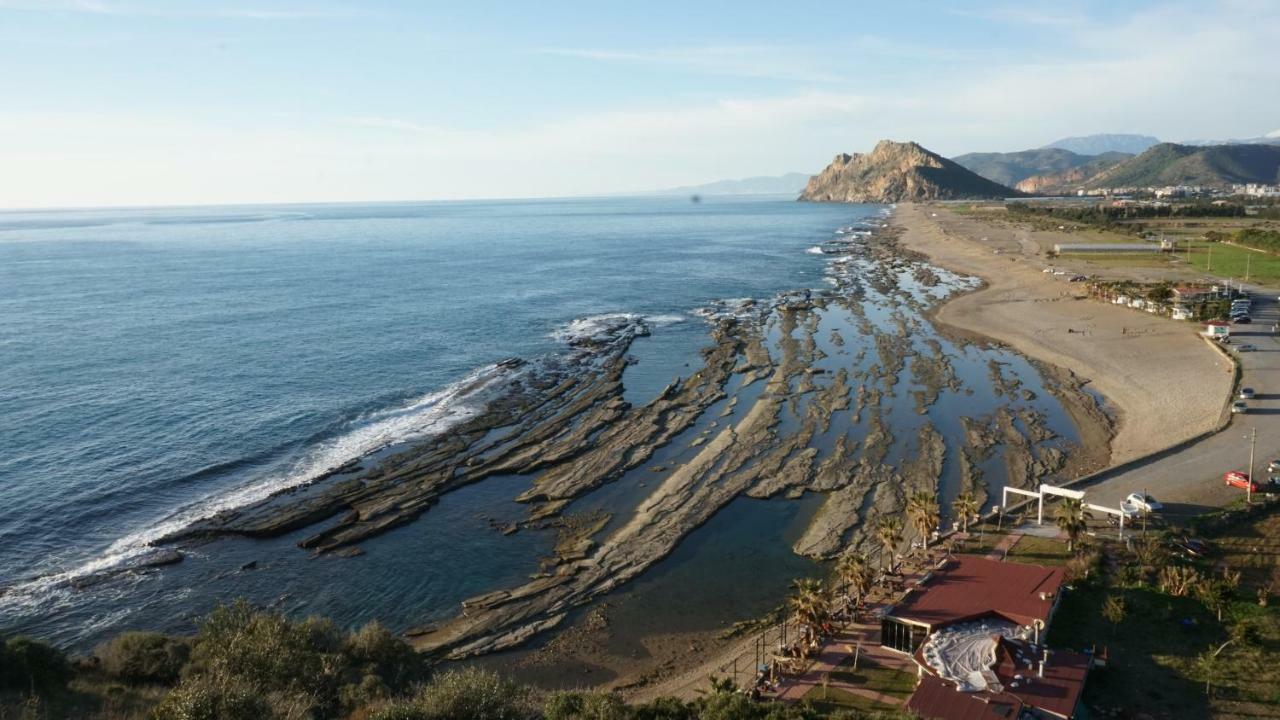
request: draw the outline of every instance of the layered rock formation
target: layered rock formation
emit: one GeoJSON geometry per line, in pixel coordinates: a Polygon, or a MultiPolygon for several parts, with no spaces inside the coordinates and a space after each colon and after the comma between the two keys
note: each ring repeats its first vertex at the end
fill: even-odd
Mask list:
{"type": "Polygon", "coordinates": [[[828,167],[811,179],[799,199],[803,201],[824,202],[888,203],[911,201],[959,199],[1001,198],[1020,195],[1017,191],[984,178],[912,142],[901,143],[882,139],[870,154],[839,154],[828,167]]]}

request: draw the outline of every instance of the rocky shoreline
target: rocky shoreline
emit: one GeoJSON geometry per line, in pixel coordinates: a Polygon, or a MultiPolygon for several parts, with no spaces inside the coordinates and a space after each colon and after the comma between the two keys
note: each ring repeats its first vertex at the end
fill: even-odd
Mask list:
{"type": "Polygon", "coordinates": [[[958,474],[960,487],[986,498],[986,477],[1000,462],[1011,483],[1028,487],[1043,478],[1106,462],[1109,420],[1070,377],[1041,368],[1047,387],[1072,418],[1104,428],[1071,449],[1047,424],[1034,395],[998,365],[988,365],[986,378],[1003,404],[991,411],[962,417],[951,430],[938,428],[929,409],[951,397],[974,394],[975,370],[960,370],[927,319],[931,307],[966,284],[899,247],[897,229],[887,224],[865,229],[844,228],[820,249],[829,257],[830,290],[788,292],[768,301],[728,301],[706,309],[711,344],[702,351],[702,368],[673,382],[647,404],[632,407],[622,396],[630,344],[648,331],[642,320],[622,317],[595,334],[574,339],[574,352],[553,366],[507,361],[498,369],[507,375],[505,390],[480,412],[437,437],[376,459],[351,462],[308,485],[194,524],[159,544],[178,547],[226,536],[273,537],[316,526],[298,545],[316,554],[358,556],[363,541],[420,518],[447,492],[496,476],[527,476],[527,487],[513,499],[529,505],[527,520],[497,529],[508,535],[526,527],[557,530],[555,553],[522,585],[470,598],[455,619],[409,632],[414,647],[439,658],[456,659],[512,648],[564,622],[568,614],[626,583],[669,555],[685,537],[737,498],[790,498],[816,493],[823,499],[792,549],[800,555],[826,559],[851,546],[876,556],[880,549],[865,531],[879,516],[900,514],[913,490],[939,491],[945,473],[958,474]],[[646,489],[637,505],[608,511],[576,511],[573,502],[622,477],[646,489]],[[680,462],[654,463],[655,453],[669,445],[679,449],[680,462]],[[909,402],[913,421],[903,428],[896,398],[909,402]]]}

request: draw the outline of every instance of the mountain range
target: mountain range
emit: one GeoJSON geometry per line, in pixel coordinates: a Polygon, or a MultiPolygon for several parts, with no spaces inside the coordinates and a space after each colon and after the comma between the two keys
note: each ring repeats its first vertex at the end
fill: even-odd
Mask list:
{"type": "Polygon", "coordinates": [[[794,172],[776,176],[760,176],[738,179],[723,180],[704,184],[684,186],[658,191],[652,194],[671,195],[736,195],[759,194],[784,194],[794,196],[802,191],[811,176],[805,173],[794,172]]]}

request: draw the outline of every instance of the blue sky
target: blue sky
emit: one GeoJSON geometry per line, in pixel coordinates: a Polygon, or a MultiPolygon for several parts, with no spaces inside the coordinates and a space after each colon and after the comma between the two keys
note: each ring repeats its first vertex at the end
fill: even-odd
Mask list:
{"type": "Polygon", "coordinates": [[[787,6],[782,3],[595,2],[569,3],[109,0],[0,0],[0,207],[19,207],[545,196],[622,192],[789,171],[817,172],[839,151],[867,151],[879,138],[912,139],[944,154],[1035,147],[1063,136],[1104,132],[1142,132],[1170,140],[1256,136],[1280,129],[1280,7],[1274,2],[1048,3],[854,3],[787,6]]]}

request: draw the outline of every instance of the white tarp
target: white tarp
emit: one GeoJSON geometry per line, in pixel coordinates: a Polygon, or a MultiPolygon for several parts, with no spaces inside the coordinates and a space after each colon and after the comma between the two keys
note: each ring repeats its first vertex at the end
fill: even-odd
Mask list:
{"type": "Polygon", "coordinates": [[[931,635],[922,648],[922,654],[926,663],[940,678],[953,682],[961,692],[977,692],[984,691],[999,692],[1003,690],[992,668],[996,661],[996,651],[999,638],[1026,640],[1030,630],[996,618],[948,626],[937,631],[931,635]]]}

